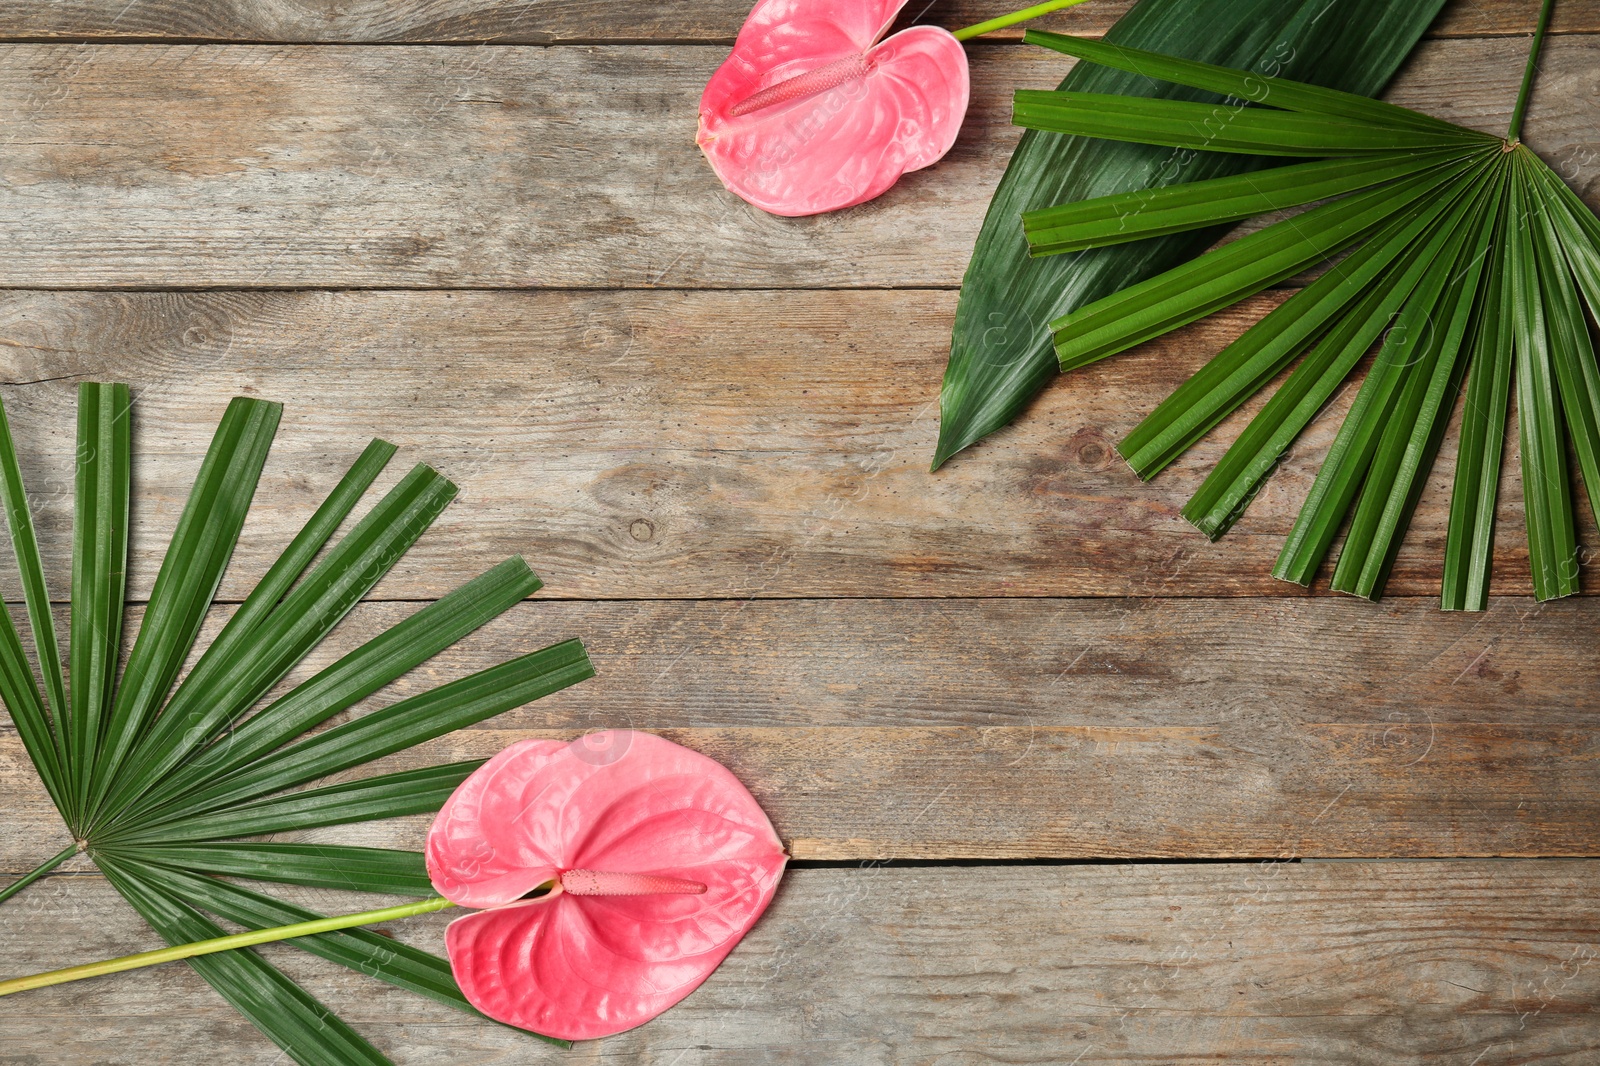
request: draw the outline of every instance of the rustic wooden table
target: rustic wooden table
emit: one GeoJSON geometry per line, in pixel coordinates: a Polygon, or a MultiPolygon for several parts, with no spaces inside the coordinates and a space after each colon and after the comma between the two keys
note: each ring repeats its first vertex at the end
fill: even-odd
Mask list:
{"type": "MultiPolygon", "coordinates": [[[[1002,40],[973,46],[974,108],[953,154],[866,207],[802,221],[769,218],[723,192],[692,143],[697,97],[745,14],[745,0],[688,2],[12,0],[0,8],[0,287],[3,392],[37,488],[47,567],[66,572],[74,382],[125,379],[138,391],[132,594],[142,597],[225,399],[239,393],[283,400],[288,410],[222,598],[236,600],[371,435],[383,435],[460,483],[460,500],[297,677],[510,553],[526,554],[546,591],[395,687],[404,693],[569,634],[585,638],[601,672],[593,681],[412,754],[432,761],[486,754],[519,737],[623,725],[658,731],[727,762],[762,799],[797,861],[768,916],[714,977],[680,1007],[630,1034],[562,1053],[277,945],[265,951],[399,1062],[904,1063],[1600,1063],[1600,738],[1600,599],[1535,604],[1528,595],[1515,465],[1509,465],[1495,600],[1482,616],[1437,612],[1448,446],[1381,605],[1275,584],[1269,567],[1339,419],[1323,416],[1229,538],[1209,545],[1177,515],[1217,444],[1141,486],[1111,446],[1189,370],[1283,294],[1058,383],[1019,424],[930,477],[939,387],[958,284],[984,207],[1011,148],[1009,90],[1057,80],[1062,58],[1002,40]]],[[[281,1054],[183,965],[18,996],[0,1003],[0,1063],[274,1063],[281,1054]]],[[[1530,0],[1454,1],[1393,88],[1390,98],[1473,126],[1504,129],[1537,5],[1530,0]]],[[[22,973],[154,946],[157,938],[78,860],[0,909],[0,973],[22,973]]],[[[1527,139],[1600,206],[1600,0],[1561,0],[1527,139]]],[[[8,723],[0,726],[0,876],[20,874],[67,839],[8,723]]],[[[426,819],[310,833],[310,838],[417,847],[426,819]]],[[[1052,24],[1097,33],[1127,4],[1098,0],[1052,24]]],[[[926,20],[961,26],[995,7],[965,0],[934,6],[926,20]]],[[[326,892],[290,892],[327,911],[370,902],[326,892]]],[[[392,930],[437,949],[443,918],[392,930]]]]}

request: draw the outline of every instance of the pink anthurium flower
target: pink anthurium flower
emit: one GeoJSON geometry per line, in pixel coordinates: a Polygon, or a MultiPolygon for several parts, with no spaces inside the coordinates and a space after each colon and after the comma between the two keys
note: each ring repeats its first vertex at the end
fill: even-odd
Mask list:
{"type": "Polygon", "coordinates": [[[653,735],[608,730],[570,743],[535,739],[511,745],[466,779],[440,811],[427,837],[428,876],[444,898],[480,911],[451,923],[446,948],[457,983],[474,1006],[496,1020],[567,1040],[612,1035],[650,1020],[685,997],[708,977],[769,904],[787,861],[782,845],[756,801],[731,772],[713,760],[653,735]]]}
{"type": "Polygon", "coordinates": [[[769,213],[798,217],[851,207],[882,194],[905,173],[927,167],[946,155],[956,138],[969,102],[969,69],[961,41],[1083,0],[1056,0],[953,33],[933,26],[915,26],[884,38],[907,0],[759,0],[739,33],[731,54],[709,81],[701,97],[698,142],[716,174],[730,191],[769,213]]]}

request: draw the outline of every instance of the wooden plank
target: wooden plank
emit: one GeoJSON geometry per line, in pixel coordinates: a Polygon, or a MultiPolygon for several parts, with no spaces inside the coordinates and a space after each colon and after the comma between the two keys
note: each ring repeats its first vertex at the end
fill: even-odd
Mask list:
{"type": "MultiPolygon", "coordinates": [[[[1240,731],[1269,732],[1271,720],[1394,724],[1396,745],[1422,725],[1496,722],[1523,727],[1584,725],[1600,714],[1600,599],[1573,600],[1540,607],[1525,599],[1501,599],[1482,615],[1436,613],[1425,601],[1403,600],[1377,608],[1346,597],[1323,601],[1014,599],[699,601],[525,601],[356,708],[360,714],[562,639],[582,637],[600,671],[595,679],[490,722],[493,729],[845,727],[1216,726],[1237,718],[1240,731]]],[[[363,603],[277,687],[284,692],[420,608],[412,602],[363,603]]],[[[203,627],[200,644],[207,645],[232,609],[218,608],[203,627]]]]}
{"type": "MultiPolygon", "coordinates": [[[[582,636],[600,672],[582,685],[379,765],[385,770],[489,755],[517,739],[614,727],[657,730],[730,764],[760,797],[795,856],[807,859],[1105,857],[1584,855],[1600,854],[1600,771],[1594,759],[1600,668],[1593,600],[1546,606],[1510,601],[1482,617],[1440,616],[1416,601],[1377,610],[1352,602],[1154,601],[1144,604],[1016,600],[738,602],[734,603],[526,603],[359,709],[368,709],[562,638],[582,636]]],[[[0,871],[17,875],[66,843],[60,824],[10,728],[0,731],[0,805],[9,813],[0,844],[0,871]]],[[[283,685],[294,684],[415,608],[410,604],[366,604],[283,685]]],[[[309,839],[417,848],[429,818],[311,831],[309,839]]]]}
{"type": "MultiPolygon", "coordinates": [[[[852,211],[799,221],[769,217],[723,191],[692,141],[698,97],[723,47],[462,48],[11,45],[0,65],[0,109],[11,115],[9,149],[0,164],[0,285],[18,287],[750,287],[955,286],[1017,133],[1008,123],[1012,89],[1054,84],[1069,64],[1043,49],[990,48],[974,51],[974,106],[955,150],[936,167],[910,175],[886,196],[852,211]]],[[[1391,95],[1395,100],[1488,129],[1504,130],[1523,65],[1527,41],[1502,37],[1425,43],[1391,95]]],[[[1550,42],[1527,133],[1532,143],[1600,203],[1590,75],[1600,62],[1600,37],[1568,36],[1550,42]]]]}
{"type": "MultiPolygon", "coordinates": [[[[438,0],[417,4],[397,4],[376,0],[286,4],[257,0],[218,0],[200,5],[171,0],[15,0],[0,10],[0,39],[80,38],[106,40],[172,39],[218,41],[360,43],[395,42],[589,43],[626,41],[731,42],[751,6],[743,0],[673,0],[651,5],[592,4],[574,0],[438,0]]],[[[1536,7],[1520,0],[1452,0],[1429,34],[1446,37],[1532,33],[1536,7]]],[[[1037,21],[1039,28],[1098,36],[1132,6],[1132,0],[1099,0],[1037,21]]],[[[921,23],[957,28],[992,17],[1005,6],[977,0],[940,0],[926,8],[910,4],[905,14],[921,23]]],[[[1600,1],[1562,0],[1555,11],[1553,33],[1600,32],[1600,1]]],[[[1010,29],[988,39],[1017,39],[1021,29],[1010,29]]]]}
{"type": "MultiPolygon", "coordinates": [[[[462,484],[461,498],[376,591],[381,598],[433,598],[509,555],[524,552],[558,597],[664,598],[912,595],[1302,595],[1300,587],[1273,580],[1268,573],[1354,392],[1350,389],[1308,431],[1230,535],[1213,545],[1181,518],[1180,509],[1255,408],[1231,420],[1154,483],[1140,484],[1117,458],[1113,445],[1184,378],[1281,296],[1271,296],[1061,381],[1014,428],[929,476],[954,292],[869,292],[6,294],[0,297],[3,378],[28,383],[5,391],[40,523],[48,573],[64,582],[69,571],[75,378],[119,378],[135,385],[138,498],[134,519],[131,594],[145,597],[226,395],[241,392],[286,401],[286,416],[222,595],[241,598],[373,434],[404,446],[387,479],[425,458],[462,484]]],[[[1392,595],[1437,595],[1455,443],[1450,437],[1389,585],[1392,595]]],[[[1517,464],[1507,462],[1495,592],[1518,595],[1529,590],[1517,464]]],[[[1585,509],[1579,520],[1585,544],[1595,544],[1595,525],[1585,509]]],[[[13,571],[3,569],[0,591],[20,595],[13,571]]]]}
{"type": "MultiPolygon", "coordinates": [[[[1561,856],[1600,855],[1600,781],[1592,755],[1600,739],[1593,724],[1432,723],[1421,708],[1389,721],[1338,721],[1337,709],[1317,721],[1278,720],[1259,709],[1202,726],[778,727],[651,729],[726,763],[752,788],[795,858],[827,860],[919,859],[1561,856]]],[[[7,866],[20,873],[68,843],[14,736],[0,737],[0,782],[8,799],[7,866]]],[[[384,772],[489,756],[528,737],[573,738],[572,730],[483,728],[461,732],[373,765],[384,772]]],[[[420,816],[274,838],[420,849],[431,818],[420,816]]]]}
{"type": "MultiPolygon", "coordinates": [[[[1257,1066],[1411,1066],[1437,1062],[1555,1064],[1589,1061],[1600,1053],[1595,1003],[1600,996],[1600,908],[1592,863],[1448,862],[819,870],[791,870],[769,912],[716,973],[683,1003],[645,1027],[565,1053],[276,944],[263,950],[400,1063],[614,1062],[744,1066],[811,1063],[1159,1063],[1210,1061],[1257,1066]]],[[[121,1060],[135,1046],[146,1060],[186,1064],[280,1062],[279,1053],[186,967],[175,965],[23,994],[0,1003],[11,1057],[66,1066],[121,1060]]],[[[24,973],[156,945],[132,911],[97,877],[56,877],[0,908],[0,973],[24,973]]],[[[430,915],[385,927],[401,939],[439,952],[448,915],[430,915]]],[[[362,906],[371,898],[285,889],[312,907],[362,906]]]]}

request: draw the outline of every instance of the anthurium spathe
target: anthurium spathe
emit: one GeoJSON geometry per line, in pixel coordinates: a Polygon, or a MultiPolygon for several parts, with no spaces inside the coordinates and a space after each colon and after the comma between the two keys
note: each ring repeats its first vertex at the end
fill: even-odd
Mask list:
{"type": "Polygon", "coordinates": [[[707,85],[701,100],[698,142],[717,175],[730,190],[763,210],[786,216],[808,215],[853,206],[883,193],[905,172],[924,168],[941,158],[954,142],[967,108],[969,83],[965,50],[948,31],[930,26],[914,27],[882,40],[905,0],[760,0],[743,27],[732,52],[707,85]]]}
{"type": "Polygon", "coordinates": [[[970,74],[961,40],[1083,1],[1057,0],[952,33],[933,26],[915,26],[885,37],[906,0],[759,0],[741,29],[731,54],[711,78],[702,94],[697,142],[726,188],[763,210],[782,216],[804,216],[850,207],[883,194],[902,174],[929,166],[944,156],[955,142],[968,105],[970,74]]]}
{"type": "MultiPolygon", "coordinates": [[[[0,982],[0,996],[186,959],[217,955],[276,941],[292,941],[320,953],[329,946],[323,935],[342,931],[398,960],[409,986],[560,1043],[609,1035],[637,1026],[682,1000],[710,975],[769,905],[787,862],[783,847],[755,799],[726,768],[706,757],[653,735],[611,729],[570,742],[531,740],[512,745],[465,777],[442,807],[429,833],[424,861],[439,897],[329,918],[299,910],[300,922],[191,941],[170,947],[0,982]],[[451,908],[459,904],[479,910],[447,927],[446,943],[453,983],[437,981],[435,957],[356,928],[451,908]]],[[[220,882],[211,882],[206,906],[216,907],[220,882]]],[[[358,858],[372,863],[382,853],[366,848],[358,858]]],[[[340,959],[349,956],[351,942],[337,941],[340,959]]],[[[224,911],[248,921],[263,912],[224,911]]]]}
{"type": "Polygon", "coordinates": [[[528,740],[507,748],[464,781],[437,815],[426,845],[429,876],[442,897],[479,911],[450,925],[445,943],[456,980],[473,1006],[499,1021],[564,1039],[598,1038],[638,1026],[683,999],[706,979],[768,906],[787,862],[782,845],[755,799],[726,767],[660,737],[628,731],[605,731],[571,742],[528,740]]]}

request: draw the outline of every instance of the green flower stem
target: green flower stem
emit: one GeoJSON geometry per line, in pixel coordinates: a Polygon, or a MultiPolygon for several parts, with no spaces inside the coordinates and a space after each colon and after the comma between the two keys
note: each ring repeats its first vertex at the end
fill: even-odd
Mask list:
{"type": "Polygon", "coordinates": [[[78,852],[79,846],[74,842],[30,872],[4,888],[0,890],[0,904],[36,880],[44,876],[78,852]]]}
{"type": "Polygon", "coordinates": [[[389,921],[448,908],[455,905],[441,896],[417,902],[375,910],[325,918],[215,938],[42,973],[0,982],[0,996],[37,988],[224,951],[287,939],[389,921]]]}
{"type": "Polygon", "coordinates": [[[1085,2],[1085,0],[1048,0],[1046,2],[954,31],[953,35],[957,40],[962,41],[1005,28],[1059,10],[1085,2]]]}
{"type": "Polygon", "coordinates": [[[1529,56],[1506,138],[1508,142],[1514,144],[1518,142],[1536,72],[1537,63],[1548,28],[1555,0],[1544,0],[1533,39],[1529,56]]]}

